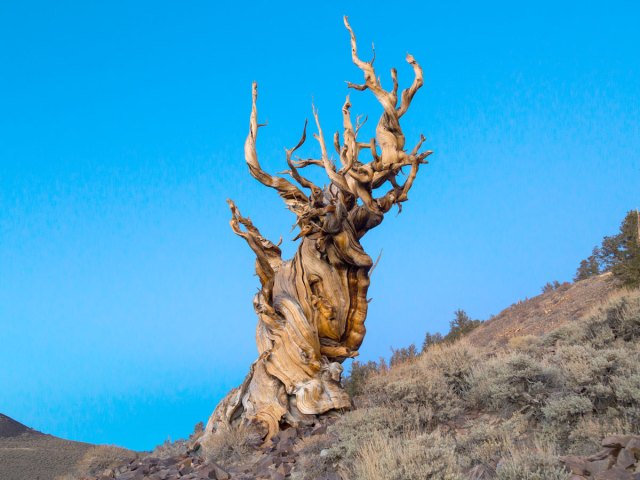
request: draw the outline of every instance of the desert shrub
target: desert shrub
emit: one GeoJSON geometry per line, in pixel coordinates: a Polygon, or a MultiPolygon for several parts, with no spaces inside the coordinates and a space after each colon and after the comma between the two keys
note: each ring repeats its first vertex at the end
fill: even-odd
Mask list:
{"type": "Polygon", "coordinates": [[[443,373],[435,368],[426,369],[416,364],[411,364],[403,367],[397,374],[391,373],[383,377],[374,377],[369,385],[370,399],[381,405],[391,405],[403,413],[403,423],[419,429],[431,429],[436,425],[454,418],[461,410],[462,402],[443,373]]]}
{"type": "Polygon", "coordinates": [[[455,443],[451,437],[443,435],[437,430],[429,434],[406,434],[390,438],[378,432],[367,441],[362,444],[354,460],[351,468],[356,479],[363,480],[385,480],[390,478],[408,480],[455,480],[463,478],[460,470],[455,452],[455,443]]]}
{"type": "Polygon", "coordinates": [[[302,438],[297,449],[298,453],[296,464],[296,468],[291,477],[293,479],[316,480],[316,479],[326,477],[336,470],[334,464],[333,459],[327,454],[336,441],[335,436],[326,432],[325,434],[318,434],[302,438]]]}
{"type": "Polygon", "coordinates": [[[471,386],[471,375],[473,370],[481,360],[481,356],[477,348],[472,346],[464,340],[451,345],[441,344],[431,349],[421,360],[421,365],[424,369],[433,370],[440,372],[453,392],[458,395],[462,395],[468,391],[471,386]]]}
{"type": "Polygon", "coordinates": [[[570,474],[559,462],[552,445],[545,444],[535,440],[532,445],[524,444],[516,447],[512,446],[509,448],[508,453],[500,462],[496,469],[496,480],[566,480],[570,478],[570,474]]]}
{"type": "Polygon", "coordinates": [[[78,477],[89,476],[95,476],[101,474],[106,470],[113,469],[123,464],[126,464],[138,457],[137,453],[129,450],[114,446],[96,446],[89,449],[80,460],[76,466],[77,474],[78,477]]]}
{"type": "Polygon", "coordinates": [[[639,404],[640,396],[637,373],[640,369],[638,365],[640,357],[623,348],[596,349],[588,345],[573,345],[560,347],[555,354],[555,360],[563,369],[566,380],[573,391],[579,391],[591,400],[596,411],[603,414],[608,408],[619,406],[626,406],[630,407],[639,404]]]}
{"type": "Polygon", "coordinates": [[[590,400],[586,397],[574,394],[569,394],[555,398],[549,399],[546,404],[542,409],[545,422],[566,426],[570,426],[575,423],[583,416],[589,413],[593,410],[593,406],[590,400]]]}
{"type": "Polygon", "coordinates": [[[406,419],[400,409],[383,406],[375,406],[355,410],[339,418],[337,422],[329,428],[329,433],[339,438],[329,450],[328,455],[331,460],[336,459],[353,459],[359,450],[361,445],[371,440],[376,434],[380,433],[388,437],[400,435],[405,431],[411,430],[411,426],[406,424],[406,419]]]}
{"type": "Polygon", "coordinates": [[[541,409],[547,397],[558,388],[561,380],[560,372],[554,366],[548,365],[522,352],[495,357],[484,365],[474,370],[471,381],[470,399],[478,408],[487,408],[506,413],[512,413],[518,410],[535,418],[541,417],[541,409]]]}
{"type": "Polygon", "coordinates": [[[542,410],[544,416],[542,424],[542,429],[548,440],[553,442],[561,452],[565,452],[569,446],[569,437],[578,422],[593,411],[593,406],[590,400],[583,396],[571,393],[567,394],[563,394],[548,400],[542,410]]]}
{"type": "Polygon", "coordinates": [[[208,438],[206,452],[207,460],[225,465],[232,464],[252,452],[252,448],[249,443],[255,439],[255,432],[249,428],[243,425],[239,425],[224,430],[208,438]]]}
{"type": "Polygon", "coordinates": [[[178,440],[174,442],[169,438],[162,444],[155,447],[152,453],[153,456],[161,459],[179,456],[184,454],[187,452],[188,448],[187,442],[184,440],[178,440]]]}
{"type": "Polygon", "coordinates": [[[498,460],[504,454],[504,433],[500,427],[494,424],[482,422],[477,424],[473,424],[467,433],[458,436],[457,441],[458,442],[457,451],[463,466],[468,469],[479,464],[494,468],[498,460]]]}
{"type": "Polygon", "coordinates": [[[509,350],[514,351],[518,351],[529,355],[534,356],[539,353],[541,346],[541,341],[540,337],[533,335],[525,335],[512,337],[508,340],[508,346],[509,350]]]}

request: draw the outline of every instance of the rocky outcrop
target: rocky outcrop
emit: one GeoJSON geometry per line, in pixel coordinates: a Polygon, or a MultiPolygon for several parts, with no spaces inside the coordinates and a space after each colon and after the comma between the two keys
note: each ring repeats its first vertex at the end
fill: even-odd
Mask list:
{"type": "Polygon", "coordinates": [[[569,456],[559,458],[572,472],[571,480],[640,480],[640,436],[630,435],[616,435],[605,438],[602,442],[603,449],[599,452],[587,457],[569,456]]]}

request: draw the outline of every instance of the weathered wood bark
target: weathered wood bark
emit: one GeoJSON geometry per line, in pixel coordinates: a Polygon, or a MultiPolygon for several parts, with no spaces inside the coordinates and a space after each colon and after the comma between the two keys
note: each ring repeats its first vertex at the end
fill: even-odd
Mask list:
{"type": "Polygon", "coordinates": [[[229,201],[232,215],[231,226],[234,232],[245,239],[256,255],[256,271],[262,287],[253,300],[258,319],[256,337],[259,355],[241,386],[231,391],[210,417],[202,442],[229,428],[250,425],[265,441],[277,432],[283,424],[297,425],[329,410],[350,408],[350,400],[340,383],[343,360],[356,356],[365,335],[365,322],[368,304],[367,295],[372,260],[362,248],[360,240],[366,232],[380,224],[385,213],[406,201],[420,166],[431,152],[419,152],[425,137],[408,153],[399,120],[406,112],[416,92],[423,84],[422,69],[410,54],[406,59],[414,71],[414,83],[399,96],[396,69],[391,70],[393,88],[389,91],[383,89],[374,71],[373,62],[364,62],[358,58],[355,36],[345,16],[344,22],[351,36],[352,61],[364,74],[364,84],[347,84],[351,89],[371,91],[383,107],[383,113],[377,125],[375,138],[363,144],[357,138],[361,124],[358,118],[353,126],[348,95],[342,110],[343,123],[342,142],[337,131],[332,142],[341,162],[338,168],[330,159],[317,111],[313,109],[321,155],[319,159],[292,159],[292,155],[306,140],[306,122],[300,140],[296,146],[286,151],[287,173],[294,181],[269,174],[262,169],[258,160],[256,142],[259,127],[257,113],[257,84],[253,84],[249,133],[245,145],[245,157],[251,175],[264,185],[275,189],[297,218],[299,247],[293,259],[284,261],[279,246],[264,238],[247,217],[243,217],[233,202],[229,201]],[[300,174],[300,169],[315,165],[325,170],[330,182],[322,189],[300,174]],[[397,182],[403,167],[411,168],[403,184],[397,182]],[[359,155],[367,149],[372,159],[363,163],[359,155]],[[377,190],[388,184],[388,190],[379,195],[377,190]]]}

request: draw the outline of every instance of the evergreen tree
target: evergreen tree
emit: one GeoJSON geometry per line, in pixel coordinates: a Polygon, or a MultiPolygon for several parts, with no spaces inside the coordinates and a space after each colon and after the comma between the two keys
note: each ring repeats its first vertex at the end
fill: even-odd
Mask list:
{"type": "Polygon", "coordinates": [[[472,320],[463,309],[459,309],[454,312],[455,317],[450,323],[450,331],[444,338],[444,340],[451,343],[467,334],[477,327],[482,322],[479,320],[472,320]]]}
{"type": "Polygon", "coordinates": [[[598,258],[599,250],[597,247],[595,247],[591,256],[584,260],[582,260],[574,278],[574,281],[579,281],[600,274],[600,266],[598,258]]]}
{"type": "Polygon", "coordinates": [[[430,334],[432,333],[426,333],[423,343],[421,352],[423,353],[425,352],[432,346],[442,342],[443,340],[443,336],[439,333],[430,334]]]}
{"type": "Polygon", "coordinates": [[[640,287],[640,214],[637,210],[628,212],[620,227],[620,233],[615,236],[616,240],[614,244],[615,249],[610,256],[616,259],[612,262],[611,269],[614,276],[625,286],[633,288],[640,287]]]}

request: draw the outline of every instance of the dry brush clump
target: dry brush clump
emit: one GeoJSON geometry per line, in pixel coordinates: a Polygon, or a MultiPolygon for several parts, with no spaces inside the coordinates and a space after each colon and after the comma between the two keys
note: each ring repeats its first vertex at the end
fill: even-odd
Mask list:
{"type": "Polygon", "coordinates": [[[468,478],[531,479],[567,479],[570,473],[558,462],[558,455],[583,455],[592,452],[606,434],[640,434],[640,291],[628,291],[619,294],[581,320],[576,320],[542,337],[530,336],[511,340],[509,348],[498,351],[475,347],[463,339],[455,343],[435,345],[411,361],[381,371],[371,370],[361,382],[360,394],[356,399],[357,409],[342,416],[315,447],[322,452],[322,463],[342,466],[355,479],[396,478],[468,478]]]}
{"type": "Polygon", "coordinates": [[[76,464],[73,472],[57,477],[56,480],[78,480],[100,476],[108,476],[112,475],[116,468],[124,464],[127,464],[139,457],[137,453],[120,447],[108,445],[101,445],[90,448],[76,464]]]}

